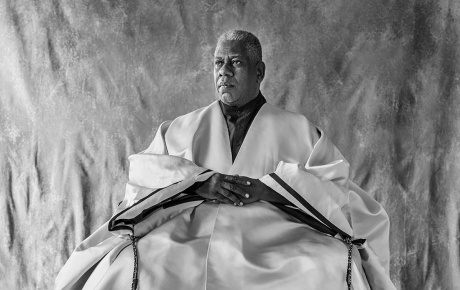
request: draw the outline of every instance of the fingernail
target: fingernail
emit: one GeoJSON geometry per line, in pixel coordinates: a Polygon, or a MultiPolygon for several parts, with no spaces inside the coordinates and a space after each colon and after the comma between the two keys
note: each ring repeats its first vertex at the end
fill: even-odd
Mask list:
{"type": "Polygon", "coordinates": [[[248,181],[245,183],[248,185],[252,184],[248,181]]]}
{"type": "Polygon", "coordinates": [[[245,194],[245,197],[248,198],[249,198],[249,194],[245,194]]]}
{"type": "Polygon", "coordinates": [[[240,202],[240,206],[243,206],[243,204],[244,203],[240,202]]]}
{"type": "Polygon", "coordinates": [[[236,205],[238,204],[234,203],[235,206],[238,206],[236,205]]]}

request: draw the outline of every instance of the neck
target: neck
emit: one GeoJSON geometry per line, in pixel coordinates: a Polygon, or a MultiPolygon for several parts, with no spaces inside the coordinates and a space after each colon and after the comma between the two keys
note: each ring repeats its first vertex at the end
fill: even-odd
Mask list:
{"type": "Polygon", "coordinates": [[[254,105],[258,104],[262,104],[266,102],[264,97],[263,96],[259,90],[259,94],[255,97],[241,105],[230,105],[226,104],[220,100],[219,99],[219,104],[220,102],[222,108],[227,112],[238,112],[236,111],[242,112],[253,107],[254,105]]]}
{"type": "Polygon", "coordinates": [[[252,98],[246,99],[244,103],[236,104],[227,104],[221,101],[221,102],[227,106],[238,108],[240,108],[244,106],[258,97],[260,93],[260,89],[257,94],[255,94],[252,98]]]}

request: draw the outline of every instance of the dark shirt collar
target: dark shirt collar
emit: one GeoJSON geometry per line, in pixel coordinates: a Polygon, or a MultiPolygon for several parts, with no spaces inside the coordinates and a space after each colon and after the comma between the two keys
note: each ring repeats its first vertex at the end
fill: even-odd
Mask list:
{"type": "Polygon", "coordinates": [[[221,101],[219,99],[219,103],[221,107],[223,114],[233,119],[233,118],[237,119],[242,116],[245,115],[249,114],[261,108],[266,101],[264,97],[259,90],[259,93],[256,98],[255,98],[244,105],[240,107],[226,105],[221,101]]]}

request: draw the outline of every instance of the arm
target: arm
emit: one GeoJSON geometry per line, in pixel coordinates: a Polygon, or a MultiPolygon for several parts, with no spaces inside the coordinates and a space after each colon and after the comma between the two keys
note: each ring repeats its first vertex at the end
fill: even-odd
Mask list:
{"type": "Polygon", "coordinates": [[[167,145],[165,141],[165,135],[171,122],[164,122],[160,126],[152,143],[145,151],[130,156],[129,180],[127,184],[125,197],[123,201],[119,206],[116,213],[120,212],[142,200],[148,197],[152,204],[157,204],[163,202],[169,199],[172,200],[179,198],[186,194],[193,194],[201,196],[204,199],[211,199],[226,203],[238,205],[242,205],[241,200],[246,199],[247,192],[244,191],[245,186],[250,185],[246,182],[235,176],[231,176],[218,173],[199,166],[187,159],[177,156],[169,155],[167,145]],[[176,191],[162,190],[172,186],[182,189],[181,196],[178,196],[176,191]],[[151,192],[155,192],[154,196],[151,192]]]}
{"type": "Polygon", "coordinates": [[[279,202],[285,204],[290,203],[299,209],[311,215],[310,211],[304,206],[303,200],[306,201],[327,219],[344,232],[356,239],[364,238],[376,253],[382,265],[388,273],[389,263],[389,221],[385,210],[371,197],[348,179],[349,165],[333,144],[322,134],[320,138],[316,143],[306,164],[299,164],[280,162],[275,170],[274,174],[297,193],[297,195],[290,194],[278,181],[273,178],[273,174],[265,175],[258,180],[271,189],[266,195],[265,200],[279,202]],[[274,192],[283,198],[273,198],[274,192]]]}
{"type": "MultiPolygon", "coordinates": [[[[124,199],[117,209],[117,213],[131,206],[150,195],[151,193],[166,188],[172,185],[184,184],[188,186],[185,189],[191,186],[196,182],[203,180],[199,176],[207,172],[207,169],[198,166],[189,160],[175,156],[169,155],[165,140],[165,134],[171,122],[167,121],[160,125],[154,139],[148,148],[140,153],[129,156],[130,165],[129,168],[129,179],[126,186],[126,190],[124,199]]],[[[160,194],[155,194],[154,200],[159,203],[172,196],[160,194]]],[[[208,177],[212,174],[206,173],[208,177]]]]}

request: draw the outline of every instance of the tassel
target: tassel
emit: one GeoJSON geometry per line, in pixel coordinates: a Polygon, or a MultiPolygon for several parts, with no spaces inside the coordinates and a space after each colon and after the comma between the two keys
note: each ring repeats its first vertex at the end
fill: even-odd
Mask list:
{"type": "Polygon", "coordinates": [[[135,235],[129,235],[130,240],[131,239],[134,256],[134,266],[132,283],[131,290],[137,290],[138,282],[138,255],[136,242],[140,239],[139,238],[134,236],[135,235]]]}
{"type": "Polygon", "coordinates": [[[348,288],[348,290],[351,290],[352,274],[352,255],[353,245],[352,241],[350,237],[345,237],[344,241],[347,243],[348,247],[348,262],[347,269],[346,280],[348,288]]]}

